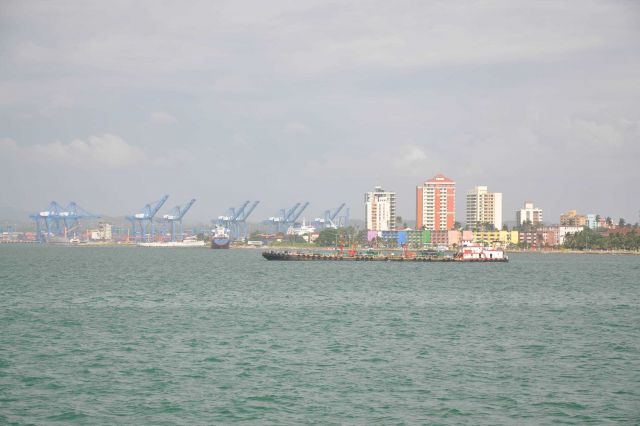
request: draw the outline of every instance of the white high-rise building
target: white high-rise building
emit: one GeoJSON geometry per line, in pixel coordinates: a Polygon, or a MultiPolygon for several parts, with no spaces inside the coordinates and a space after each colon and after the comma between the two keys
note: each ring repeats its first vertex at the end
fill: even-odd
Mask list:
{"type": "Polygon", "coordinates": [[[516,221],[518,225],[522,225],[527,221],[533,225],[538,225],[542,223],[543,219],[542,209],[538,208],[534,208],[533,203],[529,201],[525,201],[524,208],[516,211],[516,221]]]}
{"type": "Polygon", "coordinates": [[[396,230],[396,193],[383,190],[381,186],[376,186],[372,192],[365,193],[365,222],[367,230],[380,231],[396,230]]]}
{"type": "Polygon", "coordinates": [[[467,192],[466,219],[466,224],[472,229],[480,228],[487,224],[492,224],[494,229],[498,230],[502,229],[502,193],[496,193],[488,192],[487,186],[478,186],[467,192]]]}

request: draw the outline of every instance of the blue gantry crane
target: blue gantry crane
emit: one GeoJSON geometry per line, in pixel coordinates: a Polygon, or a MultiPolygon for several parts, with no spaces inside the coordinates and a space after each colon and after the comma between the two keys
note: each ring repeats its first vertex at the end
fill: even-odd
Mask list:
{"type": "Polygon", "coordinates": [[[235,237],[232,231],[232,239],[234,238],[238,240],[244,240],[248,238],[247,221],[248,217],[251,215],[259,203],[259,201],[254,201],[249,207],[245,206],[245,209],[236,217],[235,222],[235,237]]]}
{"type": "Polygon", "coordinates": [[[237,208],[230,207],[225,214],[218,217],[216,223],[228,229],[232,240],[243,240],[247,238],[247,225],[246,221],[259,203],[259,201],[254,201],[252,204],[250,200],[247,200],[237,208]]]}
{"type": "Polygon", "coordinates": [[[308,201],[303,205],[299,202],[289,209],[280,209],[276,216],[270,217],[263,222],[263,224],[269,225],[269,233],[273,234],[277,232],[286,232],[289,226],[294,225],[296,221],[308,206],[309,202],[308,201]]]}
{"type": "Polygon", "coordinates": [[[143,207],[142,211],[126,217],[126,219],[130,221],[132,225],[132,234],[136,240],[144,240],[153,241],[154,237],[154,229],[153,218],[168,198],[168,195],[164,195],[160,200],[147,204],[143,207]],[[136,234],[139,228],[140,233],[136,234]]]}
{"type": "Polygon", "coordinates": [[[77,230],[82,219],[90,219],[99,218],[99,216],[90,213],[80,207],[74,202],[69,203],[67,207],[63,207],[55,201],[52,201],[45,210],[29,215],[36,223],[36,228],[37,240],[40,242],[47,242],[52,237],[63,237],[66,239],[69,233],[77,230]]]}
{"type": "Polygon", "coordinates": [[[179,226],[179,234],[178,238],[181,242],[184,238],[182,219],[196,201],[195,199],[191,199],[189,202],[182,206],[179,205],[170,210],[168,214],[162,216],[161,221],[170,226],[170,231],[171,241],[173,242],[177,241],[176,231],[176,227],[179,226]]]}
{"type": "Polygon", "coordinates": [[[70,202],[65,209],[59,212],[59,216],[64,226],[64,237],[66,238],[68,234],[77,230],[80,224],[80,220],[87,219],[96,219],[100,217],[100,216],[90,213],[83,209],[74,202],[70,202]]]}
{"type": "Polygon", "coordinates": [[[335,229],[341,226],[345,221],[340,219],[346,216],[337,216],[342,211],[346,204],[342,203],[341,205],[337,207],[334,211],[328,210],[325,211],[322,217],[315,218],[312,223],[314,227],[321,229],[331,228],[335,229]]]}
{"type": "Polygon", "coordinates": [[[289,216],[285,222],[285,225],[293,226],[299,218],[303,212],[308,206],[310,204],[307,200],[299,209],[295,211],[290,215],[289,216]]]}
{"type": "Polygon", "coordinates": [[[37,242],[47,242],[51,236],[55,235],[60,233],[60,213],[63,209],[56,201],[52,201],[45,210],[29,215],[36,223],[37,242]]]}

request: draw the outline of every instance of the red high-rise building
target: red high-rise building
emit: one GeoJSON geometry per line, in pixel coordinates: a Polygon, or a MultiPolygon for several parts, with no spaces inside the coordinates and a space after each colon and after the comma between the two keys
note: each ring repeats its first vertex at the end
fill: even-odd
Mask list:
{"type": "Polygon", "coordinates": [[[449,230],[454,229],[455,217],[455,182],[442,174],[438,174],[416,189],[416,229],[439,230],[449,230]]]}

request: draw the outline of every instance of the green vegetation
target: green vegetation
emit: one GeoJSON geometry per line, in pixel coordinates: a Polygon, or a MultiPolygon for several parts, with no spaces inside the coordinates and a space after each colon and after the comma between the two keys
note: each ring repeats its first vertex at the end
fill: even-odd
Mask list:
{"type": "Polygon", "coordinates": [[[564,246],[566,248],[577,250],[629,250],[636,251],[640,249],[640,230],[635,227],[629,230],[626,234],[618,233],[612,233],[607,236],[586,227],[583,231],[573,234],[569,234],[565,237],[564,246]]]}
{"type": "Polygon", "coordinates": [[[349,246],[354,243],[361,243],[366,241],[366,231],[359,231],[350,226],[345,228],[331,229],[331,228],[320,230],[319,237],[315,240],[315,244],[319,246],[328,246],[333,247],[337,245],[344,244],[345,246],[349,246]]]}

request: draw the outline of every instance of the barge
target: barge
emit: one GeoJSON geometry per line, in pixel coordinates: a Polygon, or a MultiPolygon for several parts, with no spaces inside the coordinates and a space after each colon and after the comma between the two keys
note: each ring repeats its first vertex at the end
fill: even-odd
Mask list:
{"type": "Polygon", "coordinates": [[[410,252],[405,249],[402,255],[385,254],[364,252],[365,253],[357,253],[350,251],[346,254],[342,251],[337,251],[333,253],[303,252],[275,251],[266,251],[261,254],[266,260],[275,261],[379,261],[404,262],[508,262],[508,258],[501,249],[495,249],[476,246],[464,247],[453,256],[448,256],[443,253],[427,252],[410,252]]]}

